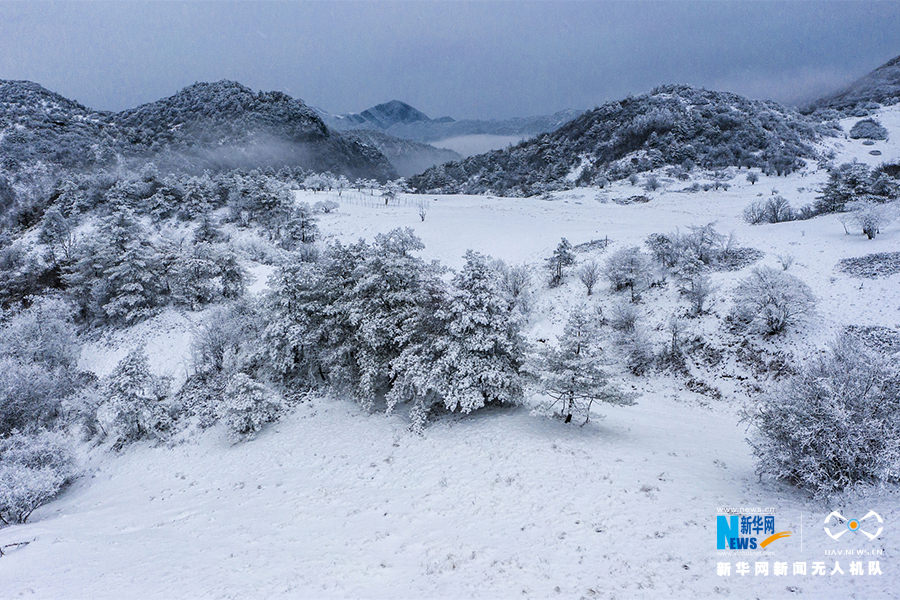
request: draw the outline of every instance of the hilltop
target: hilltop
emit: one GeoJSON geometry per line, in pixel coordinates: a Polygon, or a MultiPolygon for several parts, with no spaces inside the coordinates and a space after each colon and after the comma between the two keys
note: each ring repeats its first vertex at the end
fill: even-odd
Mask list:
{"type": "Polygon", "coordinates": [[[803,110],[808,113],[835,110],[847,116],[864,116],[880,105],[888,106],[900,103],[900,55],[864,76],[837,93],[827,96],[812,103],[803,110]]]}
{"type": "Polygon", "coordinates": [[[605,104],[576,118],[553,132],[540,135],[508,149],[468,158],[463,161],[432,168],[410,181],[415,190],[432,193],[493,193],[510,196],[527,195],[578,185],[589,185],[668,165],[689,171],[694,165],[713,170],[731,166],[762,169],[773,174],[787,174],[799,168],[804,160],[816,158],[814,144],[826,130],[822,125],[775,102],[752,100],[733,94],[672,85],[660,87],[647,94],[605,104]]]}
{"type": "Polygon", "coordinates": [[[236,168],[297,167],[318,171],[330,171],[353,178],[363,177],[383,180],[396,177],[393,167],[377,149],[345,138],[328,128],[314,111],[298,100],[279,92],[255,92],[235,82],[198,83],[187,87],[172,96],[118,113],[93,111],[31,82],[3,80],[0,84],[0,151],[4,157],[3,170],[14,177],[41,170],[80,170],[119,164],[133,167],[149,161],[155,162],[160,169],[185,172],[222,171],[236,168]]]}

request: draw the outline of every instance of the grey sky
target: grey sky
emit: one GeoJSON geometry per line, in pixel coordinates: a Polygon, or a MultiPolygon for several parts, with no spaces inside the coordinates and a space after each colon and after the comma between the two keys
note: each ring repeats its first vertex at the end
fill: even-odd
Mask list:
{"type": "Polygon", "coordinates": [[[491,118],[545,114],[568,108],[590,108],[608,100],[645,92],[662,83],[684,83],[791,103],[804,100],[844,85],[900,54],[900,1],[711,2],[651,1],[336,2],[11,2],[0,0],[0,79],[29,79],[95,109],[119,110],[167,96],[196,81],[234,79],[254,89],[281,90],[331,112],[355,112],[396,97],[434,117],[491,118]]]}

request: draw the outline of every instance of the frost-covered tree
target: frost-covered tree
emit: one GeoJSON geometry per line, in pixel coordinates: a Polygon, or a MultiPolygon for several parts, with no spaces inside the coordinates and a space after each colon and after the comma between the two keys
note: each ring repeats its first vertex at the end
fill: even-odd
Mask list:
{"type": "Polygon", "coordinates": [[[599,282],[601,275],[600,265],[596,261],[590,260],[585,263],[578,269],[577,274],[578,277],[581,282],[586,288],[588,296],[592,295],[593,287],[599,282]]]}
{"type": "Polygon", "coordinates": [[[709,297],[717,288],[713,285],[709,276],[702,272],[694,272],[690,277],[679,280],[679,286],[682,293],[687,299],[689,303],[692,316],[698,316],[703,314],[705,306],[709,297]]]}
{"type": "Polygon", "coordinates": [[[891,222],[895,215],[896,210],[893,204],[879,204],[865,199],[848,202],[845,207],[851,214],[851,221],[858,226],[870,241],[879,233],[881,228],[891,222]]]}
{"type": "Polygon", "coordinates": [[[162,291],[160,284],[162,280],[158,254],[150,244],[139,240],[135,240],[128,243],[116,260],[103,271],[106,297],[102,307],[106,317],[112,321],[129,325],[149,317],[159,305],[162,291]]]}
{"type": "Polygon", "coordinates": [[[25,523],[34,510],[53,499],[65,485],[72,481],[78,474],[77,460],[69,442],[59,434],[43,431],[32,435],[16,432],[5,438],[0,438],[0,521],[6,524],[25,523]]]}
{"type": "Polygon", "coordinates": [[[758,473],[788,481],[821,497],[827,497],[859,484],[878,484],[898,481],[900,477],[900,378],[888,359],[867,351],[845,334],[835,342],[826,356],[807,361],[798,375],[762,396],[746,415],[755,431],[751,442],[758,461],[758,473]]]}
{"type": "Polygon", "coordinates": [[[613,291],[631,290],[631,301],[636,301],[648,281],[649,264],[645,255],[637,246],[621,248],[608,258],[603,270],[603,276],[611,283],[613,291]]]}
{"type": "Polygon", "coordinates": [[[734,293],[734,318],[751,330],[768,335],[780,333],[788,327],[804,320],[814,309],[814,298],[808,286],[795,276],[766,266],[753,268],[749,276],[740,281],[734,293]]]}
{"type": "Polygon", "coordinates": [[[533,368],[539,380],[539,389],[553,400],[543,408],[563,417],[567,423],[575,416],[588,422],[592,405],[595,401],[621,405],[629,405],[634,403],[632,398],[610,382],[608,373],[603,368],[603,357],[598,338],[596,324],[589,314],[582,308],[576,308],[571,314],[557,346],[548,346],[538,357],[533,368]]]}
{"type": "Polygon", "coordinates": [[[318,262],[313,263],[297,259],[281,267],[270,280],[270,292],[267,297],[268,326],[266,327],[264,348],[274,375],[286,381],[306,385],[320,382],[336,385],[357,380],[355,328],[348,309],[352,291],[363,263],[370,252],[370,247],[361,241],[348,247],[338,243],[327,247],[318,262]]]}
{"type": "Polygon", "coordinates": [[[449,297],[431,313],[432,317],[424,321],[416,337],[391,364],[395,382],[388,396],[389,408],[403,402],[413,402],[412,414],[414,425],[421,426],[433,404],[441,403],[446,409],[467,413],[491,403],[518,403],[523,397],[522,369],[524,358],[524,347],[519,331],[519,324],[499,290],[488,259],[479,253],[467,251],[465,267],[453,279],[449,297]]]}
{"type": "Polygon", "coordinates": [[[23,363],[37,363],[51,369],[61,367],[70,369],[75,367],[79,356],[80,350],[73,323],[74,309],[69,303],[59,297],[45,296],[33,298],[33,304],[27,309],[11,317],[1,330],[0,355],[12,357],[23,363]]]}
{"type": "Polygon", "coordinates": [[[168,379],[154,375],[150,369],[148,358],[143,348],[136,348],[119,362],[113,371],[105,380],[102,387],[102,403],[98,410],[98,419],[108,435],[114,438],[118,447],[140,439],[156,437],[169,426],[169,417],[167,409],[163,402],[168,392],[168,379]]]}
{"type": "Polygon", "coordinates": [[[550,282],[550,287],[556,287],[562,284],[564,277],[564,269],[576,262],[571,243],[566,238],[562,238],[560,242],[550,258],[547,259],[547,267],[551,273],[550,282]]]}
{"type": "Polygon", "coordinates": [[[53,263],[73,260],[75,244],[74,224],[72,220],[64,216],[57,206],[53,206],[43,215],[39,237],[40,242],[48,246],[53,263]]]}
{"type": "Polygon", "coordinates": [[[390,375],[390,364],[402,351],[416,331],[423,313],[422,308],[428,301],[430,288],[437,284],[435,279],[439,271],[438,266],[427,264],[413,253],[423,249],[424,245],[411,228],[397,229],[385,234],[378,234],[371,250],[353,275],[353,287],[344,306],[354,330],[353,349],[358,377],[355,382],[355,394],[364,405],[370,406],[376,395],[389,387],[390,375]]]}
{"type": "Polygon", "coordinates": [[[526,264],[514,265],[509,265],[498,259],[495,263],[500,291],[513,308],[517,309],[523,314],[527,314],[531,308],[532,283],[531,270],[526,264]]]}
{"type": "Polygon", "coordinates": [[[213,244],[225,241],[226,237],[218,225],[208,213],[203,213],[198,223],[193,232],[193,240],[194,244],[203,243],[213,244]]]}
{"type": "Polygon", "coordinates": [[[822,191],[822,195],[817,197],[815,207],[819,213],[841,212],[845,210],[845,205],[849,202],[867,196],[870,192],[870,171],[868,166],[862,163],[845,163],[829,172],[829,179],[822,191]]]}
{"type": "Polygon", "coordinates": [[[312,208],[306,203],[300,203],[292,209],[288,218],[280,229],[280,238],[281,246],[288,250],[293,250],[302,244],[311,244],[318,238],[318,227],[316,223],[316,218],[312,208]]]}
{"type": "Polygon", "coordinates": [[[221,402],[217,407],[219,418],[224,421],[230,432],[234,435],[240,437],[252,436],[259,432],[265,424],[275,421],[284,410],[284,404],[281,398],[271,389],[243,373],[238,372],[231,377],[226,387],[221,402]]]}
{"type": "Polygon", "coordinates": [[[28,309],[12,316],[6,324],[0,328],[0,437],[14,430],[29,431],[42,427],[49,427],[61,414],[61,401],[75,390],[76,384],[76,365],[80,350],[72,322],[72,307],[60,299],[45,297],[34,299],[34,304],[28,309]]]}

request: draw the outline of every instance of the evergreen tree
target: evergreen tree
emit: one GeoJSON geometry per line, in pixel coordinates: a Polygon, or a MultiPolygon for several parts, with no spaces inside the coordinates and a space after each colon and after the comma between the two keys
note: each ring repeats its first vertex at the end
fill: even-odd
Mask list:
{"type": "Polygon", "coordinates": [[[168,415],[162,402],[168,392],[168,380],[151,374],[148,358],[143,348],[136,348],[120,361],[104,383],[102,391],[102,403],[99,409],[98,418],[109,434],[115,436],[118,446],[147,437],[154,437],[168,426],[168,415]]]}
{"type": "Polygon", "coordinates": [[[584,423],[589,422],[591,406],[596,401],[620,405],[634,404],[633,397],[624,393],[609,381],[609,376],[603,368],[603,358],[598,341],[596,326],[582,308],[576,308],[571,314],[557,348],[549,345],[539,356],[535,368],[536,374],[539,378],[541,391],[553,400],[546,408],[564,417],[567,423],[574,417],[584,418],[584,423]]]}
{"type": "Polygon", "coordinates": [[[556,287],[562,284],[564,273],[564,268],[574,264],[575,260],[572,246],[566,238],[561,238],[561,241],[555,250],[553,254],[547,261],[547,266],[551,273],[550,287],[556,287]]]}
{"type": "Polygon", "coordinates": [[[284,408],[283,402],[272,390],[243,373],[236,373],[231,379],[225,389],[221,404],[217,407],[219,416],[226,424],[233,435],[238,436],[251,436],[260,431],[265,424],[276,420],[284,408]]]}
{"type": "Polygon", "coordinates": [[[521,401],[523,394],[521,371],[524,359],[523,343],[519,331],[519,324],[496,285],[496,279],[487,258],[477,252],[467,251],[465,267],[452,280],[453,287],[446,299],[436,290],[430,296],[430,308],[418,336],[391,365],[396,378],[388,399],[390,408],[401,402],[412,401],[414,426],[423,424],[431,405],[440,403],[449,410],[459,410],[467,413],[491,403],[515,403],[521,401]]]}

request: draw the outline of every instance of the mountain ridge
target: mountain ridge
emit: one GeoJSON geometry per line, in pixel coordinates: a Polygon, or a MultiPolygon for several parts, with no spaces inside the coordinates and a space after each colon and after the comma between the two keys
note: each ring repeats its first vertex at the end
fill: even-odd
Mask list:
{"type": "Polygon", "coordinates": [[[200,172],[207,170],[219,171],[237,168],[298,167],[318,171],[331,171],[351,177],[391,179],[397,176],[391,164],[377,149],[343,137],[340,133],[329,129],[318,115],[302,101],[281,92],[256,92],[234,81],[199,82],[184,88],[170,96],[119,112],[94,111],[32,82],[0,80],[0,169],[13,175],[46,166],[52,169],[83,169],[113,166],[122,163],[155,162],[161,169],[200,172]]]}
{"type": "Polygon", "coordinates": [[[573,185],[591,185],[603,179],[615,179],[666,165],[711,168],[731,166],[757,167],[773,173],[786,174],[800,167],[803,158],[815,158],[813,143],[825,129],[821,124],[775,102],[752,100],[727,92],[715,92],[684,85],[660,86],[647,94],[607,103],[584,114],[550,133],[545,133],[505,150],[474,156],[460,162],[434,167],[409,181],[415,190],[425,193],[492,193],[502,195],[529,195],[573,185]]]}
{"type": "Polygon", "coordinates": [[[848,116],[864,116],[878,104],[887,106],[900,103],[900,54],[839,91],[816,100],[802,109],[806,113],[820,112],[831,109],[848,116]]]}

